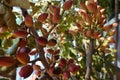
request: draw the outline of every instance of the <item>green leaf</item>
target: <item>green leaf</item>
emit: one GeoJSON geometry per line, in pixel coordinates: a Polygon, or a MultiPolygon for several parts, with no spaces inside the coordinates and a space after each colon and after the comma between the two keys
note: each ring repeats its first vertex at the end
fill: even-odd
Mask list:
{"type": "Polygon", "coordinates": [[[61,55],[67,57],[68,57],[68,56],[70,52],[69,47],[68,49],[69,44],[67,43],[66,43],[61,47],[63,47],[63,51],[61,55]]]}
{"type": "Polygon", "coordinates": [[[16,53],[17,47],[18,49],[19,38],[16,39],[12,42],[14,42],[12,46],[7,49],[6,54],[7,54],[11,55],[16,53]]]}
{"type": "Polygon", "coordinates": [[[2,45],[3,48],[7,48],[12,45],[12,41],[13,40],[9,39],[4,38],[1,45],[2,45]]]}
{"type": "Polygon", "coordinates": [[[32,9],[32,14],[33,16],[36,12],[37,14],[37,11],[42,7],[38,6],[33,6],[32,9]]]}
{"type": "Polygon", "coordinates": [[[31,36],[30,35],[27,39],[27,45],[31,48],[35,48],[36,46],[36,44],[35,39],[31,36]]]}
{"type": "Polygon", "coordinates": [[[76,59],[76,55],[71,52],[70,51],[69,56],[76,60],[75,57],[76,59]]]}
{"type": "Polygon", "coordinates": [[[7,37],[10,33],[6,32],[2,33],[0,33],[0,39],[2,40],[7,37]]]}
{"type": "Polygon", "coordinates": [[[70,47],[69,49],[75,56],[77,54],[77,50],[73,49],[75,48],[70,47]]]}

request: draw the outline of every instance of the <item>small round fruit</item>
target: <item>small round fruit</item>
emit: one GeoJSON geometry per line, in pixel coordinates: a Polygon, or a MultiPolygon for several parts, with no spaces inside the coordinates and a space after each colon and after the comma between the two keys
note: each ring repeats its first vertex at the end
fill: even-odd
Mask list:
{"type": "Polygon", "coordinates": [[[80,70],[80,66],[78,65],[76,65],[76,69],[75,70],[76,72],[80,70]]]}
{"type": "Polygon", "coordinates": [[[68,59],[67,64],[69,64],[74,63],[74,59],[70,58],[72,59],[68,59]]]}
{"type": "Polygon", "coordinates": [[[110,25],[104,26],[103,29],[105,31],[109,31],[112,27],[111,23],[110,25]]]}
{"type": "Polygon", "coordinates": [[[97,11],[97,5],[93,3],[87,3],[86,5],[89,12],[94,13],[97,11]]]}
{"type": "Polygon", "coordinates": [[[3,56],[5,57],[0,57],[0,66],[9,66],[7,67],[14,65],[15,63],[15,59],[13,57],[9,56],[3,56]]]}
{"type": "Polygon", "coordinates": [[[25,47],[27,43],[27,41],[25,39],[21,38],[20,37],[19,46],[20,47],[25,47]]]}
{"type": "Polygon", "coordinates": [[[18,31],[14,31],[13,35],[16,37],[25,38],[27,37],[28,33],[26,31],[22,30],[16,30],[18,31]]]}
{"type": "Polygon", "coordinates": [[[20,48],[18,48],[16,55],[17,60],[23,64],[27,64],[30,60],[30,58],[28,54],[29,53],[24,53],[27,51],[23,52],[25,50],[20,50],[20,48]]]}
{"type": "Polygon", "coordinates": [[[93,31],[92,30],[88,30],[87,32],[86,30],[86,34],[88,37],[92,37],[93,35],[93,31]]]}
{"type": "Polygon", "coordinates": [[[63,9],[66,10],[70,9],[72,5],[73,1],[71,0],[66,1],[63,5],[63,9]]]}
{"type": "Polygon", "coordinates": [[[50,54],[54,54],[54,50],[50,48],[51,49],[47,49],[47,52],[50,54]]]}
{"type": "Polygon", "coordinates": [[[66,66],[67,60],[65,58],[61,58],[59,61],[59,66],[61,67],[65,67],[66,66]]]}
{"type": "Polygon", "coordinates": [[[38,37],[37,40],[38,44],[44,47],[45,47],[47,43],[47,39],[43,37],[38,37]]]}
{"type": "Polygon", "coordinates": [[[119,23],[115,22],[111,25],[115,28],[119,25],[117,24],[119,23]]]}
{"type": "Polygon", "coordinates": [[[94,32],[93,35],[94,38],[99,38],[100,37],[100,33],[98,32],[94,32]]]}
{"type": "Polygon", "coordinates": [[[58,42],[54,39],[50,39],[48,42],[48,46],[55,46],[57,43],[58,42]]]}
{"type": "Polygon", "coordinates": [[[43,13],[38,16],[38,20],[39,22],[43,22],[47,19],[48,15],[48,13],[43,13]]]}
{"type": "Polygon", "coordinates": [[[26,46],[27,47],[24,47],[20,48],[20,53],[24,53],[27,54],[32,50],[30,48],[26,46]]]}
{"type": "Polygon", "coordinates": [[[62,77],[66,80],[70,80],[68,79],[72,76],[70,76],[70,72],[66,70],[65,70],[62,75],[64,76],[62,77]]]}
{"type": "Polygon", "coordinates": [[[31,65],[27,65],[23,67],[22,67],[19,73],[20,76],[24,78],[26,78],[30,76],[32,74],[33,70],[32,66],[31,65]]]}
{"type": "Polygon", "coordinates": [[[76,71],[75,72],[76,66],[74,63],[71,63],[71,65],[70,63],[68,67],[71,73],[75,73],[76,71]]]}
{"type": "Polygon", "coordinates": [[[60,7],[55,7],[54,10],[54,15],[59,15],[60,13],[60,7]]]}
{"type": "Polygon", "coordinates": [[[31,15],[26,15],[25,18],[25,25],[28,27],[32,27],[33,25],[33,20],[31,15]]]}
{"type": "Polygon", "coordinates": [[[52,22],[55,24],[59,23],[60,19],[61,18],[59,14],[54,14],[52,17],[52,22]]]}

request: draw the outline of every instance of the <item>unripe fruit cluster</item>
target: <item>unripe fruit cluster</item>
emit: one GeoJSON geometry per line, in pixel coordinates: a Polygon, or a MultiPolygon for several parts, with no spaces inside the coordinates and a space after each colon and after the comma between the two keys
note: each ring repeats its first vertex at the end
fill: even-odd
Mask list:
{"type": "MultiPolygon", "coordinates": [[[[84,4],[84,2],[80,2],[80,8],[78,12],[79,18],[81,19],[76,20],[76,21],[75,23],[78,28],[78,31],[85,37],[94,38],[94,39],[98,38],[96,39],[100,38],[103,31],[107,32],[111,30],[111,29],[115,27],[115,26],[112,25],[115,24],[115,23],[105,26],[104,25],[106,21],[105,13],[105,9],[103,8],[99,5],[97,5],[97,0],[88,0],[87,2],[86,0],[84,4]]],[[[112,32],[111,34],[113,34],[112,32]]]]}
{"type": "Polygon", "coordinates": [[[39,37],[35,40],[37,40],[38,44],[44,47],[46,47],[46,45],[53,47],[54,46],[57,44],[57,41],[54,39],[47,40],[45,37],[39,37]]]}
{"type": "Polygon", "coordinates": [[[76,74],[80,69],[80,66],[75,63],[74,59],[71,59],[73,58],[66,60],[65,58],[61,58],[59,59],[57,64],[59,65],[57,66],[54,65],[56,64],[52,64],[48,71],[48,74],[51,76],[58,76],[59,75],[60,77],[60,74],[63,79],[64,80],[69,80],[72,75],[72,74],[76,74]]]}

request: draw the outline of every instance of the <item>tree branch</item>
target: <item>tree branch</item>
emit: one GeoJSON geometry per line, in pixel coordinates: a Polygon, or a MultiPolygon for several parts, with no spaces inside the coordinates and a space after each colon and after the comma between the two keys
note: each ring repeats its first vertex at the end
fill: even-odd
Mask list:
{"type": "MultiPolygon", "coordinates": [[[[46,69],[48,70],[49,69],[49,65],[46,59],[45,58],[44,51],[42,46],[38,45],[39,55],[39,57],[41,61],[45,68],[46,69]]],[[[37,38],[39,37],[39,36],[34,27],[32,27],[31,26],[30,31],[36,39],[37,38]]],[[[24,17],[28,14],[26,10],[21,8],[22,12],[22,13],[24,17]]],[[[37,45],[37,42],[36,43],[37,45]]]]}
{"type": "Polygon", "coordinates": [[[92,80],[90,78],[92,65],[92,55],[94,52],[94,40],[92,39],[90,39],[89,50],[88,47],[85,47],[86,51],[86,64],[87,70],[86,71],[85,80],[92,80]]]}
{"type": "Polygon", "coordinates": [[[51,28],[47,34],[46,37],[48,37],[51,32],[55,29],[57,25],[55,23],[53,27],[51,27],[51,28]]]}

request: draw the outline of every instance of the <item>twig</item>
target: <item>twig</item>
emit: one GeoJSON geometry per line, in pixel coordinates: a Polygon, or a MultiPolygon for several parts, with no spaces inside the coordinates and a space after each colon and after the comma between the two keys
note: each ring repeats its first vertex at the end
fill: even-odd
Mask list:
{"type": "Polygon", "coordinates": [[[94,52],[94,39],[90,39],[90,42],[89,47],[85,47],[86,51],[86,64],[87,70],[86,71],[85,80],[92,80],[90,78],[92,65],[92,55],[94,52]],[[89,49],[88,50],[88,48],[89,48],[89,49]]]}
{"type": "MultiPolygon", "coordinates": [[[[42,46],[38,45],[39,55],[39,57],[41,61],[45,68],[46,69],[48,70],[49,69],[49,65],[46,59],[45,58],[44,51],[42,46]]],[[[39,36],[34,27],[32,27],[31,26],[30,31],[36,39],[37,38],[39,37],[39,36]]],[[[22,13],[24,17],[28,14],[27,11],[21,8],[22,12],[22,13]]],[[[37,45],[37,40],[36,43],[37,45]]]]}
{"type": "Polygon", "coordinates": [[[56,28],[57,24],[55,24],[49,31],[46,36],[47,38],[51,32],[56,28]]]}

